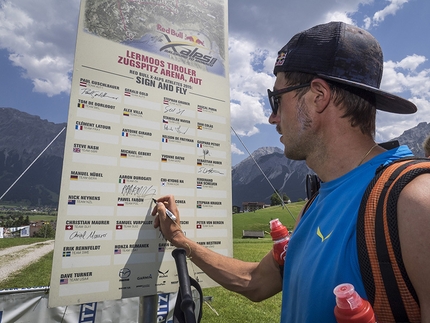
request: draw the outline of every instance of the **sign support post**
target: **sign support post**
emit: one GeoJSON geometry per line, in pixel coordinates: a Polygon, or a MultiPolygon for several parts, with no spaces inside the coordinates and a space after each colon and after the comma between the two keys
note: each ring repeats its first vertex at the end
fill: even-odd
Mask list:
{"type": "Polygon", "coordinates": [[[157,300],[158,296],[156,295],[152,295],[148,296],[144,296],[139,298],[139,312],[138,323],[152,323],[157,321],[157,310],[158,302],[157,300]]]}

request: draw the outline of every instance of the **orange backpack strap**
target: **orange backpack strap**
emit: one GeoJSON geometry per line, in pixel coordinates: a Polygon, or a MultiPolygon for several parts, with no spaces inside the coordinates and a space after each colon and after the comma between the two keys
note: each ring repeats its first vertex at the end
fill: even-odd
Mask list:
{"type": "Polygon", "coordinates": [[[366,189],[362,199],[357,220],[357,248],[361,274],[368,299],[374,309],[378,322],[421,322],[418,298],[406,271],[402,258],[398,232],[397,213],[397,200],[402,189],[416,177],[424,173],[430,173],[430,160],[423,158],[404,158],[377,170],[377,174],[366,189]]]}

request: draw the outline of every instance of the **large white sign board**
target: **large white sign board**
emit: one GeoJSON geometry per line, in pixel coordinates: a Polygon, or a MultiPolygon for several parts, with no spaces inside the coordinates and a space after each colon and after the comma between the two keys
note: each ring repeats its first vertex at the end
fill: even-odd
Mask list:
{"type": "MultiPolygon", "coordinates": [[[[181,213],[181,225],[187,236],[218,253],[232,257],[231,204],[230,118],[227,49],[227,0],[179,0],[175,1],[155,0],[82,0],[80,14],[68,122],[49,303],[51,307],[177,291],[178,285],[175,262],[171,255],[173,248],[153,226],[152,210],[154,206],[152,199],[168,194],[174,194],[181,213]]],[[[189,262],[189,273],[205,287],[214,286],[213,282],[196,266],[189,262]]]]}

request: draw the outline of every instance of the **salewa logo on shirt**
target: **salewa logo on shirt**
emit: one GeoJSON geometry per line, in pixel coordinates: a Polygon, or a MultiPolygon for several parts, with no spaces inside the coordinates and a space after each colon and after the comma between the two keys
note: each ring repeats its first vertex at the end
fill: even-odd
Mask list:
{"type": "Polygon", "coordinates": [[[316,231],[317,236],[321,238],[322,242],[323,242],[328,239],[331,235],[333,231],[331,232],[326,236],[324,236],[320,229],[320,227],[318,227],[317,229],[317,233],[316,231]]]}

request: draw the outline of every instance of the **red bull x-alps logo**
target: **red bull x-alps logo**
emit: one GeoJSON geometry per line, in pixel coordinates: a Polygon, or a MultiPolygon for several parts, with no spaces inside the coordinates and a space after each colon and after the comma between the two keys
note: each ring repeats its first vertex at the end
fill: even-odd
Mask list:
{"type": "Polygon", "coordinates": [[[183,58],[212,67],[218,59],[211,55],[210,54],[211,50],[210,48],[209,40],[195,35],[185,35],[184,40],[175,41],[171,41],[168,35],[164,34],[168,42],[168,43],[160,48],[160,50],[179,57],[183,58]]]}

